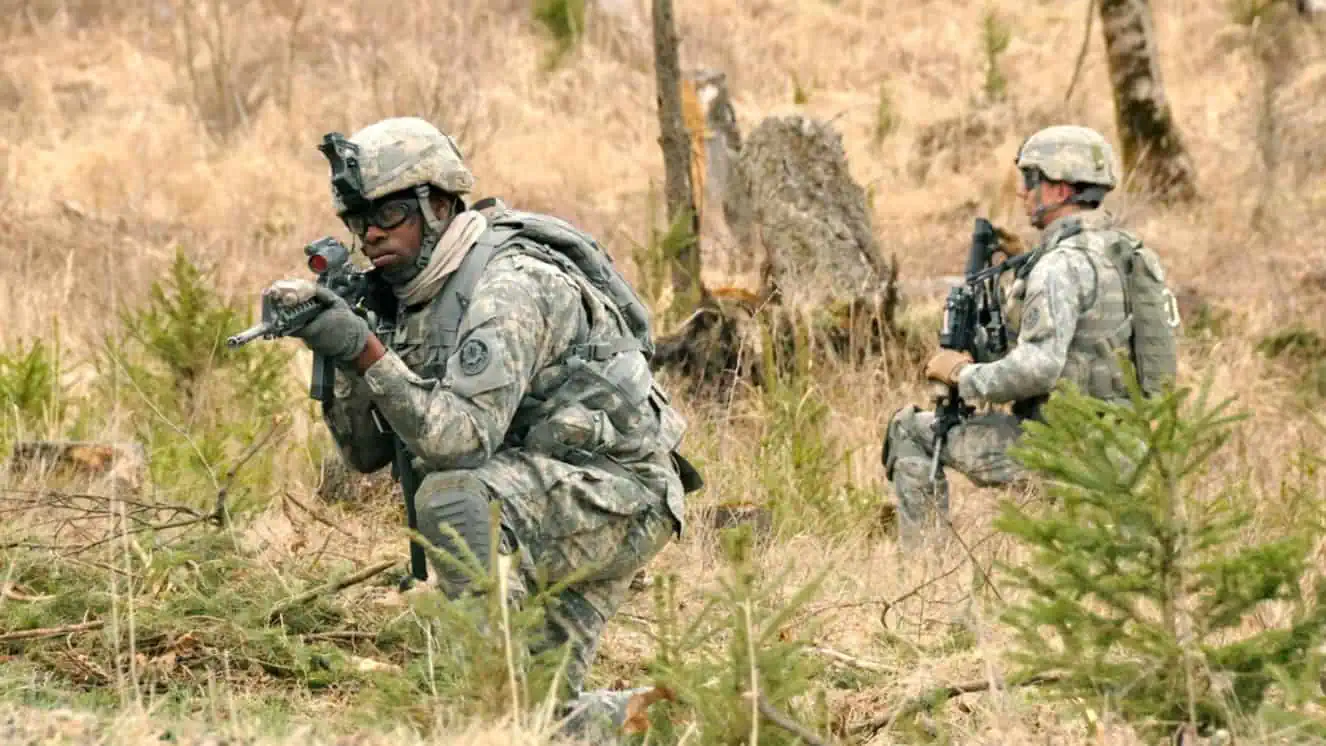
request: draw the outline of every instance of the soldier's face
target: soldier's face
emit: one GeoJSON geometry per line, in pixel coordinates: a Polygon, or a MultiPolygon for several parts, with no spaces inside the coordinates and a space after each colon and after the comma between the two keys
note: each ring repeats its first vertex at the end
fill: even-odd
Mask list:
{"type": "Polygon", "coordinates": [[[1047,211],[1043,214],[1038,213],[1042,205],[1053,207],[1060,205],[1072,194],[1071,188],[1064,184],[1041,180],[1033,186],[1028,184],[1028,180],[1022,179],[1018,183],[1018,195],[1023,204],[1024,212],[1034,226],[1041,229],[1052,220],[1052,216],[1056,214],[1058,208],[1047,211]]]}
{"type": "Polygon", "coordinates": [[[421,250],[423,227],[423,217],[417,210],[412,210],[407,218],[393,225],[388,221],[379,221],[387,226],[370,221],[361,235],[364,253],[377,268],[385,267],[413,262],[418,256],[421,250]]]}

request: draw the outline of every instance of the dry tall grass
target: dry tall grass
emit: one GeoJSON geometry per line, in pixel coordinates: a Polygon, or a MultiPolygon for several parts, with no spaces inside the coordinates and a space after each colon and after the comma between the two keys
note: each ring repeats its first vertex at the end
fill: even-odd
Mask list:
{"type": "MultiPolygon", "coordinates": [[[[250,300],[275,277],[302,275],[301,243],[343,229],[328,209],[326,166],[314,146],[326,130],[349,131],[386,115],[423,114],[457,134],[485,193],[577,221],[623,255],[659,216],[648,214],[649,192],[663,183],[655,116],[647,2],[603,0],[592,9],[583,43],[551,71],[544,65],[551,43],[532,22],[526,3],[502,0],[391,4],[289,0],[27,0],[5,3],[0,71],[0,294],[6,301],[0,348],[58,329],[75,385],[87,376],[79,358],[117,322],[110,310],[141,296],[181,245],[193,259],[216,267],[220,293],[250,300]]],[[[1049,120],[1073,121],[1115,132],[1098,26],[1073,98],[1062,102],[1081,38],[1086,2],[696,0],[676,3],[683,64],[725,70],[743,132],[770,115],[795,111],[835,121],[857,179],[873,193],[873,220],[885,252],[897,254],[915,312],[933,312],[938,300],[923,279],[958,272],[972,216],[980,213],[1030,234],[1009,196],[1011,161],[1020,137],[1049,120]],[[993,8],[1012,32],[1001,63],[1010,98],[979,115],[984,63],[981,32],[985,7],[993,8]],[[918,147],[934,122],[981,115],[996,128],[943,143],[924,179],[917,176],[918,147]],[[888,89],[896,129],[877,142],[881,86],[888,89]]],[[[1316,34],[1304,33],[1292,75],[1272,110],[1284,141],[1267,229],[1248,225],[1263,172],[1258,142],[1262,74],[1250,45],[1224,3],[1155,3],[1155,24],[1169,98],[1199,167],[1202,204],[1187,210],[1159,211],[1134,198],[1114,204],[1165,259],[1173,282],[1231,314],[1218,330],[1185,338],[1180,373],[1189,380],[1211,377],[1216,395],[1235,395],[1254,416],[1217,469],[1221,476],[1248,481],[1268,512],[1277,509],[1288,453],[1325,444],[1299,399],[1301,369],[1269,361],[1255,351],[1257,340],[1296,321],[1319,325],[1325,283],[1310,278],[1326,268],[1326,60],[1316,34]]],[[[968,596],[974,570],[966,565],[927,586],[881,626],[883,604],[965,562],[956,543],[934,557],[904,555],[868,516],[856,531],[781,539],[759,558],[772,572],[795,560],[799,579],[833,568],[815,609],[826,625],[820,644],[882,668],[876,685],[834,696],[831,706],[848,723],[939,682],[988,676],[1000,670],[1001,631],[968,596]],[[957,629],[972,636],[967,645],[944,643],[957,629]]],[[[815,380],[830,409],[824,433],[849,457],[836,478],[887,495],[878,459],[883,424],[894,408],[923,399],[917,371],[827,368],[815,380]]],[[[736,396],[722,405],[682,401],[694,425],[688,449],[705,467],[709,488],[692,502],[762,501],[764,464],[757,453],[767,408],[736,396]]],[[[1010,692],[966,698],[966,707],[945,709],[935,725],[953,743],[1130,743],[1124,729],[1089,730],[1081,717],[1010,692]]],[[[334,506],[336,552],[363,562],[400,551],[393,511],[334,506]]],[[[324,545],[334,530],[279,508],[277,500],[248,537],[275,563],[299,563],[304,547],[324,545]]],[[[639,676],[648,636],[628,623],[651,614],[643,595],[610,630],[594,675],[600,683],[639,676]]],[[[713,544],[698,520],[696,531],[664,552],[652,570],[685,576],[692,594],[712,580],[713,544]]],[[[953,524],[969,545],[986,536],[997,495],[955,480],[953,524]]],[[[285,490],[309,500],[317,475],[308,463],[291,456],[285,490]]],[[[979,549],[981,561],[1017,558],[996,538],[979,549]]],[[[309,699],[308,716],[328,717],[336,705],[309,699]]],[[[289,372],[302,386],[308,371],[302,353],[289,372]]],[[[304,410],[295,432],[321,438],[304,410]]]]}

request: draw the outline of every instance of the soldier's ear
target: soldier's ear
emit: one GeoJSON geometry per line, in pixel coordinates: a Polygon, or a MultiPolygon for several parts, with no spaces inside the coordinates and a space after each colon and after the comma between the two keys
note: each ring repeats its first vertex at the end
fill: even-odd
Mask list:
{"type": "Polygon", "coordinates": [[[432,187],[429,196],[429,201],[434,213],[441,221],[445,222],[466,209],[462,200],[456,195],[432,187]]]}

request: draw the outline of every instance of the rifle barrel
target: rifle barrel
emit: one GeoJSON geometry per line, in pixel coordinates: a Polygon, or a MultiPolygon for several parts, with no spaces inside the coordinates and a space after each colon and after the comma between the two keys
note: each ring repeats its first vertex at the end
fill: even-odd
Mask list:
{"type": "Polygon", "coordinates": [[[256,325],[237,334],[227,338],[226,343],[229,348],[236,348],[263,336],[267,335],[271,330],[271,325],[266,323],[256,325]]]}

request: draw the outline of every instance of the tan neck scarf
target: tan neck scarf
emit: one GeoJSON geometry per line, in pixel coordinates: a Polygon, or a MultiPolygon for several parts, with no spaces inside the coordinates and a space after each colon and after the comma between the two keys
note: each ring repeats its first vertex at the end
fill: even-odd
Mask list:
{"type": "Polygon", "coordinates": [[[466,211],[455,216],[437,243],[426,267],[410,282],[394,290],[398,300],[408,306],[431,300],[441,288],[447,277],[455,271],[488,225],[488,221],[480,212],[466,211]]]}

